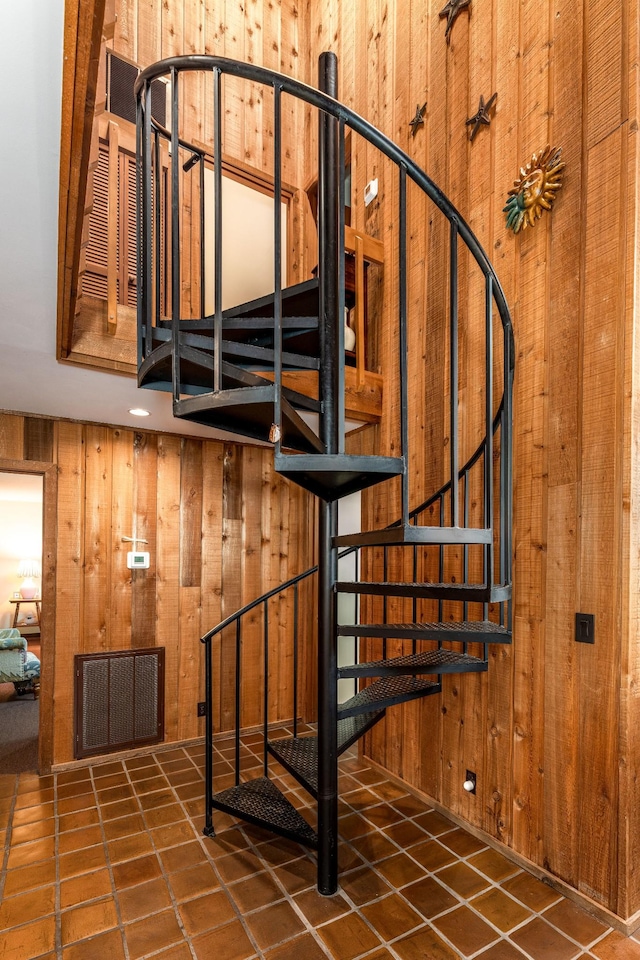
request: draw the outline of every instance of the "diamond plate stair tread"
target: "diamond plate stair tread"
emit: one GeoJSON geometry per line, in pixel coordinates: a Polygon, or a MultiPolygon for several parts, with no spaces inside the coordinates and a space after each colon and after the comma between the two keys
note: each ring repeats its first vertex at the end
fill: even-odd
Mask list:
{"type": "Polygon", "coordinates": [[[262,776],[215,794],[212,799],[213,808],[223,811],[308,846],[316,848],[318,840],[316,833],[296,809],[286,798],[272,781],[262,776]]]}
{"type": "Polygon", "coordinates": [[[459,652],[443,649],[439,649],[427,652],[356,664],[339,668],[338,676],[342,678],[353,678],[363,676],[413,675],[430,673],[483,672],[488,668],[485,660],[459,652]]]}
{"type": "Polygon", "coordinates": [[[341,718],[393,705],[440,692],[441,688],[440,683],[416,678],[411,676],[401,676],[399,677],[385,677],[365,687],[349,700],[339,706],[337,715],[341,718]]]}
{"type": "Polygon", "coordinates": [[[511,631],[504,627],[488,620],[472,621],[423,622],[409,623],[339,625],[337,635],[379,638],[418,639],[475,642],[511,642],[511,631]]]}
{"type": "MultiPolygon", "coordinates": [[[[298,738],[286,738],[268,742],[268,747],[270,752],[313,796],[317,798],[317,757],[318,743],[317,736],[311,735],[298,738]]],[[[338,755],[342,753],[375,724],[384,714],[384,710],[376,710],[338,720],[337,729],[338,755]]]]}

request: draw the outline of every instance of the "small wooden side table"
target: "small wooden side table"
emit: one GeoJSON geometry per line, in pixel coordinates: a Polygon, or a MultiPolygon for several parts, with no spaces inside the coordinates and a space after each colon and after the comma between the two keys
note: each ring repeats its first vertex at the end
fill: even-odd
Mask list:
{"type": "Polygon", "coordinates": [[[40,598],[36,598],[28,600],[20,597],[21,598],[10,598],[10,603],[15,605],[13,624],[14,628],[18,627],[19,613],[21,604],[31,604],[35,605],[36,611],[36,618],[35,620],[23,625],[31,627],[40,626],[41,610],[41,602],[40,598]]]}

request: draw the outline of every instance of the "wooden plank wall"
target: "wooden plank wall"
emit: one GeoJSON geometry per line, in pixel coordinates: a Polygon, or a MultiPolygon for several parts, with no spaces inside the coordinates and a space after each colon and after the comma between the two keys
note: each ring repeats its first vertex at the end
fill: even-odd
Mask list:
{"type": "MultiPolygon", "coordinates": [[[[310,77],[321,50],[335,50],[341,65],[340,98],[382,129],[426,169],[470,223],[493,260],[513,313],[516,340],[515,429],[515,626],[513,647],[493,651],[488,675],[445,682],[443,697],[394,709],[367,741],[371,756],[460,815],[623,918],[640,911],[640,822],[634,790],[640,761],[637,690],[640,679],[638,611],[637,370],[633,324],[637,284],[638,100],[637,3],[624,0],[556,0],[476,0],[457,18],[447,46],[441,0],[359,0],[307,2],[310,77]],[[506,231],[503,207],[519,168],[548,143],[563,148],[565,181],[552,214],[518,236],[506,231]],[[495,116],[471,144],[465,122],[496,91],[495,116]],[[574,612],[595,613],[595,645],[574,643],[574,612]],[[461,787],[468,766],[478,773],[477,797],[465,796],[461,787]],[[408,122],[426,99],[426,123],[412,139],[408,122]]],[[[411,421],[414,502],[436,489],[443,477],[443,449],[447,431],[441,397],[447,388],[446,365],[433,369],[424,361],[442,350],[441,308],[446,267],[445,234],[425,219],[422,201],[410,198],[410,304],[427,303],[412,329],[411,383],[432,419],[411,421]]],[[[387,212],[395,187],[386,167],[364,145],[352,146],[355,224],[387,242],[395,230],[387,212]],[[365,210],[361,201],[365,182],[380,177],[379,199],[365,210]]],[[[385,299],[373,349],[385,374],[385,403],[393,404],[393,372],[383,366],[393,347],[394,258],[384,266],[385,299]]],[[[392,483],[365,497],[365,514],[373,526],[397,519],[397,506],[392,483]]],[[[461,395],[468,410],[483,399],[472,391],[478,345],[463,337],[467,373],[461,373],[461,395]]],[[[394,441],[382,428],[383,449],[394,441]]],[[[467,292],[460,290],[464,320],[467,292]]]]}
{"type": "MultiPolygon", "coordinates": [[[[300,16],[295,0],[275,4],[254,0],[245,4],[232,0],[220,3],[211,0],[166,0],[162,4],[143,0],[131,0],[117,5],[118,13],[111,30],[106,30],[99,56],[103,86],[105,46],[143,68],[166,57],[188,54],[208,54],[234,58],[281,71],[303,80],[308,60],[300,54],[306,46],[305,19],[300,16]]],[[[135,367],[136,344],[134,312],[120,304],[117,323],[108,328],[105,303],[89,295],[66,303],[60,322],[61,355],[71,361],[110,368],[130,374],[135,367]],[[70,318],[70,307],[76,311],[70,318]]],[[[273,98],[269,89],[227,76],[221,80],[224,100],[222,119],[222,149],[225,158],[272,180],[274,173],[273,98]]],[[[309,278],[316,261],[304,243],[305,219],[311,215],[304,189],[306,175],[303,152],[297,148],[304,138],[305,112],[303,106],[290,97],[282,98],[282,179],[296,188],[289,204],[287,265],[291,281],[309,278]]],[[[197,171],[182,176],[180,211],[183,242],[181,248],[181,317],[200,317],[200,274],[199,175],[197,171]]],[[[206,147],[213,154],[213,77],[200,72],[182,74],[179,83],[181,136],[206,147]]],[[[135,125],[114,116],[123,149],[134,149],[135,125]]],[[[104,97],[98,98],[92,127],[96,152],[98,133],[105,138],[104,97]]],[[[88,238],[89,216],[93,201],[91,176],[86,191],[85,245],[88,238]]],[[[75,41],[72,35],[66,44],[71,49],[75,41]]],[[[185,150],[182,162],[190,155],[185,150]]]]}
{"type": "MultiPolygon", "coordinates": [[[[52,710],[53,764],[73,760],[73,655],[160,645],[166,649],[165,741],[180,741],[204,735],[203,720],[196,718],[196,703],[204,698],[204,654],[199,638],[229,613],[314,564],[314,498],[273,472],[271,449],[65,421],[57,421],[0,413],[0,464],[43,463],[57,466],[57,494],[54,509],[55,620],[43,636],[43,648],[53,652],[48,675],[43,678],[43,709],[52,710]],[[130,571],[126,568],[127,536],[143,537],[151,557],[150,569],[130,571]]],[[[262,658],[262,612],[259,608],[245,635],[243,653],[247,692],[242,720],[245,726],[261,722],[262,658]]],[[[230,729],[233,717],[233,631],[214,645],[214,729],[230,729]]],[[[289,719],[292,712],[291,654],[285,643],[273,662],[270,689],[270,719],[289,719]]],[[[301,603],[301,676],[305,676],[313,638],[313,606],[301,603]]],[[[277,601],[271,623],[272,643],[292,619],[292,596],[277,601]]],[[[309,717],[305,684],[300,711],[309,717]]]]}

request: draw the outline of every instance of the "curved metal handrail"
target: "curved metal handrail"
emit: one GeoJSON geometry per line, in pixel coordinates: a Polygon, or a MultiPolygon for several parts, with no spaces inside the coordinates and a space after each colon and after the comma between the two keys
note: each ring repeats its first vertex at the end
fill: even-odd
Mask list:
{"type": "MultiPolygon", "coordinates": [[[[202,643],[206,643],[219,633],[226,629],[261,604],[278,595],[298,583],[318,572],[317,564],[290,578],[246,604],[231,614],[200,638],[202,643]]],[[[412,520],[445,495],[451,487],[451,480],[447,480],[441,487],[418,506],[411,510],[409,516],[412,520]]],[[[485,448],[485,438],[458,472],[458,480],[462,479],[470,471],[480,458],[485,448]]],[[[356,552],[361,549],[357,544],[340,550],[337,557],[341,559],[356,552]]],[[[502,401],[494,418],[493,429],[494,435],[500,425],[504,406],[502,401]]],[[[384,529],[393,529],[402,523],[400,519],[387,525],[384,529]]]]}
{"type": "MultiPolygon", "coordinates": [[[[354,111],[327,94],[298,80],[264,67],[216,56],[194,54],[167,58],[144,69],[135,81],[134,94],[140,100],[152,81],[167,74],[174,77],[181,71],[212,71],[215,76],[227,74],[270,87],[279,94],[285,93],[303,101],[351,128],[389,159],[424,192],[449,221],[455,236],[460,237],[480,268],[487,281],[487,297],[493,300],[497,307],[504,333],[505,360],[503,394],[492,422],[492,431],[487,430],[482,441],[463,466],[451,473],[460,480],[464,478],[483,455],[488,456],[490,432],[494,436],[506,413],[510,417],[514,356],[513,332],[509,310],[502,288],[494,269],[478,239],[462,215],[424,170],[404,151],[388,137],[354,111]]],[[[317,567],[312,567],[250,602],[217,625],[202,638],[204,642],[235,622],[256,607],[316,572],[317,567]]],[[[450,477],[439,490],[385,529],[396,527],[406,520],[413,520],[455,487],[450,477]]],[[[202,149],[173,134],[149,115],[148,120],[156,132],[195,154],[203,155],[202,149]]],[[[505,440],[503,453],[510,479],[510,438],[505,440]]],[[[340,553],[341,557],[356,551],[358,547],[350,547],[340,553]]]]}
{"type": "Polygon", "coordinates": [[[134,85],[134,95],[138,97],[143,88],[153,80],[174,70],[181,71],[209,69],[277,88],[314,106],[346,124],[406,171],[407,175],[425,192],[451,223],[455,223],[459,234],[473,255],[484,274],[491,277],[493,292],[504,329],[511,329],[511,319],[505,296],[495,271],[479,241],[460,213],[436,184],[414,160],[388,137],[357,113],[333,98],[302,82],[267,68],[217,56],[195,54],[167,58],[145,68],[139,75],[134,85]]]}

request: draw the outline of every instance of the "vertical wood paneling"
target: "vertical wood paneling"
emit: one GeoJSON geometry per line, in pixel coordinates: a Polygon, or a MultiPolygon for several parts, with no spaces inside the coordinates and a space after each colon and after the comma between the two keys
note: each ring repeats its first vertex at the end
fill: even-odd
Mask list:
{"type": "Polygon", "coordinates": [[[40,418],[26,417],[24,421],[24,459],[43,462],[53,462],[53,433],[54,421],[40,418]]]}
{"type": "MultiPolygon", "coordinates": [[[[575,304],[580,304],[583,228],[577,229],[571,203],[558,203],[554,211],[549,250],[550,292],[549,310],[554,319],[548,359],[549,396],[555,398],[548,410],[547,439],[549,451],[549,520],[546,617],[548,636],[554,638],[545,651],[548,711],[556,722],[545,724],[545,774],[544,861],[554,874],[575,885],[577,881],[578,863],[577,836],[573,830],[567,835],[566,825],[579,805],[578,780],[578,754],[574,737],[579,715],[578,649],[574,642],[574,611],[578,609],[579,457],[580,336],[576,336],[575,304]]],[[[580,73],[564,70],[564,63],[582,59],[582,9],[570,2],[557,5],[553,26],[554,42],[551,54],[553,113],[550,138],[553,143],[562,141],[563,152],[570,164],[568,186],[578,195],[582,190],[582,169],[580,161],[583,116],[580,73]]]]}
{"type": "MultiPolygon", "coordinates": [[[[222,619],[221,605],[222,589],[222,474],[223,448],[220,443],[206,442],[203,448],[203,460],[202,477],[203,485],[202,502],[203,512],[202,535],[202,573],[201,620],[203,633],[210,629],[222,619]]],[[[224,683],[221,672],[220,645],[219,635],[212,643],[213,682],[214,686],[214,729],[220,729],[220,718],[221,688],[224,683]]],[[[204,699],[204,676],[202,676],[198,700],[204,699]]],[[[201,721],[200,733],[204,734],[204,721],[201,721]]]]}
{"type": "MultiPolygon", "coordinates": [[[[622,595],[622,611],[629,610],[628,621],[622,625],[620,726],[621,730],[619,767],[620,775],[619,816],[619,871],[617,914],[628,917],[637,909],[640,902],[640,812],[636,799],[636,786],[640,777],[640,738],[636,735],[640,725],[640,700],[636,694],[637,678],[640,673],[640,601],[637,586],[640,578],[639,508],[637,492],[640,479],[638,475],[640,426],[640,412],[638,406],[640,391],[638,340],[633,336],[633,349],[626,352],[625,395],[631,398],[630,409],[625,417],[624,450],[630,450],[630,457],[624,457],[623,501],[624,505],[622,595]]],[[[628,142],[625,268],[625,305],[626,331],[635,320],[640,274],[640,259],[638,255],[638,238],[639,221],[636,214],[640,198],[640,152],[637,145],[637,125],[632,122],[625,127],[624,135],[628,142]]],[[[630,58],[628,82],[629,116],[636,117],[639,105],[638,72],[640,67],[637,56],[630,58]]],[[[638,51],[638,14],[633,7],[628,11],[629,51],[638,51]]]]}
{"type": "Polygon", "coordinates": [[[202,559],[201,548],[202,486],[202,440],[183,439],[181,449],[180,500],[180,586],[185,587],[199,586],[201,578],[202,559]]]}
{"type": "MultiPolygon", "coordinates": [[[[199,637],[265,589],[313,565],[314,537],[308,533],[315,514],[311,496],[273,474],[271,450],[99,426],[49,421],[41,428],[35,419],[0,413],[0,457],[15,470],[23,462],[46,467],[47,461],[25,460],[25,436],[54,439],[50,459],[57,472],[56,499],[48,519],[55,529],[55,548],[43,571],[55,571],[55,592],[48,576],[43,588],[50,607],[50,633],[42,638],[47,650],[48,682],[43,684],[42,707],[52,739],[42,755],[55,764],[73,760],[73,655],[156,645],[166,648],[165,740],[188,740],[204,733],[196,714],[196,701],[204,697],[204,653],[199,637]],[[121,538],[133,536],[145,539],[137,545],[151,554],[149,570],[127,570],[126,554],[133,546],[121,538]],[[259,518],[268,514],[278,530],[274,556],[269,538],[263,539],[259,518]]],[[[291,604],[291,597],[279,605],[281,638],[276,625],[274,662],[283,659],[271,704],[272,720],[289,720],[292,706],[290,652],[278,652],[278,640],[290,650],[291,604]]],[[[214,652],[214,720],[216,731],[233,725],[234,650],[228,644],[221,655],[219,642],[214,652]]],[[[248,631],[245,641],[245,723],[259,723],[262,691],[262,623],[256,633],[248,631]]],[[[307,718],[312,710],[303,684],[300,711],[307,718]]],[[[302,616],[314,627],[313,607],[306,603],[302,616]]],[[[313,644],[313,628],[306,639],[313,644]]]]}
{"type": "Polygon", "coordinates": [[[579,847],[579,888],[589,895],[606,888],[615,903],[617,864],[617,776],[611,776],[617,767],[620,663],[620,617],[619,568],[621,544],[620,506],[622,499],[621,415],[624,337],[621,326],[624,286],[620,241],[624,234],[622,222],[626,184],[626,139],[620,130],[589,150],[587,178],[585,304],[582,368],[583,389],[582,406],[580,583],[580,610],[597,613],[599,643],[580,649],[580,742],[598,744],[589,756],[581,757],[579,784],[581,824],[579,847]],[[603,431],[603,424],[613,427],[603,431]]]}
{"type": "Polygon", "coordinates": [[[158,445],[156,435],[135,432],[133,442],[133,460],[134,466],[133,489],[133,536],[141,538],[135,549],[149,551],[151,565],[147,570],[131,570],[131,619],[132,641],[134,647],[154,646],[156,627],[157,545],[157,475],[158,445]]]}
{"type": "Polygon", "coordinates": [[[133,435],[131,431],[117,429],[112,431],[112,477],[110,515],[111,522],[109,610],[108,632],[110,649],[116,650],[129,648],[132,640],[132,591],[131,572],[126,566],[127,551],[141,549],[144,545],[125,542],[122,537],[133,537],[133,504],[134,480],[133,435]]]}
{"type": "MultiPolygon", "coordinates": [[[[57,518],[55,632],[54,710],[53,721],[54,740],[52,753],[54,762],[73,758],[73,729],[74,693],[73,655],[84,651],[83,645],[84,577],[83,573],[84,549],[83,533],[84,519],[82,508],[85,497],[84,442],[82,425],[63,423],[58,424],[57,448],[55,454],[58,470],[58,514],[57,518]]],[[[6,419],[3,414],[0,423],[6,419]]]]}
{"type": "MultiPolygon", "coordinates": [[[[492,241],[490,254],[512,310],[516,329],[516,347],[518,352],[520,331],[517,324],[519,265],[516,246],[505,233],[502,207],[506,188],[510,186],[521,161],[518,124],[513,119],[521,114],[518,70],[520,42],[519,12],[498,0],[494,0],[492,7],[494,48],[496,52],[493,65],[494,77],[493,91],[498,92],[495,115],[489,128],[493,149],[491,156],[491,223],[489,230],[492,241]]],[[[512,786],[512,762],[519,736],[513,721],[513,650],[501,647],[490,648],[486,700],[484,776],[485,790],[484,829],[510,843],[512,818],[517,816],[519,808],[514,800],[512,786]]],[[[487,139],[485,131],[479,131],[474,150],[480,137],[487,139]]]]}
{"type": "Polygon", "coordinates": [[[84,468],[86,491],[83,507],[84,513],[84,602],[82,621],[82,652],[97,652],[110,648],[111,572],[110,568],[111,540],[112,450],[108,428],[89,424],[85,429],[84,468]]]}
{"type": "MultiPolygon", "coordinates": [[[[516,462],[514,500],[516,516],[524,518],[517,526],[515,546],[525,589],[515,592],[515,617],[524,627],[514,651],[515,665],[513,700],[515,736],[513,754],[513,844],[535,862],[540,862],[541,851],[544,775],[543,740],[544,724],[539,721],[544,702],[546,625],[544,613],[547,552],[547,489],[548,461],[545,440],[545,426],[548,409],[547,373],[548,327],[547,231],[528,230],[519,235],[517,242],[519,257],[519,300],[517,318],[521,362],[513,400],[519,412],[514,439],[516,462]]],[[[520,75],[520,150],[525,157],[543,148],[548,139],[547,112],[549,79],[548,18],[540,16],[540,6],[532,0],[521,5],[520,42],[523,63],[520,75]]]]}
{"type": "MultiPolygon", "coordinates": [[[[340,97],[408,149],[456,203],[489,249],[513,312],[517,350],[515,401],[515,624],[513,649],[493,649],[487,676],[447,679],[443,696],[393,711],[366,740],[372,756],[523,854],[624,916],[640,909],[640,822],[635,810],[635,780],[640,764],[638,737],[637,491],[637,358],[632,323],[637,284],[637,1],[477,0],[457,18],[448,46],[439,4],[407,0],[308,3],[225,0],[169,0],[161,6],[139,0],[118,6],[117,42],[143,62],[205,46],[207,51],[278,66],[315,84],[317,54],[331,48],[340,58],[340,97]],[[553,213],[517,237],[506,232],[502,206],[521,165],[549,142],[562,147],[567,170],[553,213]],[[470,146],[464,121],[496,89],[495,117],[470,146]],[[572,617],[577,609],[596,613],[596,645],[574,645],[572,617]],[[473,764],[480,773],[476,799],[459,796],[460,771],[473,764]],[[427,98],[427,122],[412,139],[406,124],[427,98]]],[[[145,510],[137,482],[150,490],[147,531],[156,538],[157,578],[132,583],[131,627],[158,619],[145,641],[166,642],[170,656],[171,738],[196,730],[192,698],[203,681],[190,655],[197,631],[307,563],[313,544],[291,546],[295,528],[310,528],[310,500],[273,476],[269,457],[230,445],[202,444],[197,505],[189,504],[180,476],[193,475],[194,462],[173,437],[157,439],[157,486],[152,481],[155,445],[144,451],[144,476],[134,449],[132,507],[118,488],[127,463],[108,430],[61,425],[57,448],[62,491],[59,500],[64,557],[59,555],[63,610],[75,620],[56,657],[56,694],[64,707],[69,653],[88,644],[110,644],[122,626],[107,615],[112,580],[118,585],[118,559],[111,555],[114,535],[129,510],[145,510]],[[178,567],[179,548],[197,536],[201,514],[199,570],[178,567]],[[115,506],[114,518],[104,518],[104,503],[115,506]]],[[[420,201],[410,203],[410,304],[424,308],[411,332],[411,379],[426,411],[411,423],[412,494],[420,500],[446,477],[448,371],[446,367],[447,265],[445,224],[420,201]]],[[[388,212],[398,183],[372,149],[356,144],[352,156],[355,223],[385,242],[388,263],[371,277],[370,360],[385,373],[385,412],[397,403],[396,373],[387,366],[395,344],[397,226],[388,212]],[[361,189],[374,175],[380,178],[380,198],[364,210],[361,189]]],[[[269,108],[248,86],[230,81],[223,149],[240,159],[268,168],[271,147],[269,108]]],[[[471,412],[483,402],[476,384],[480,345],[473,332],[475,278],[464,271],[461,287],[462,403],[471,412]]],[[[285,143],[285,178],[300,188],[316,173],[315,149],[304,167],[299,142],[316,143],[315,123],[286,105],[295,133],[285,143]]],[[[40,445],[20,417],[0,417],[0,455],[19,459],[40,445]]],[[[389,483],[363,497],[365,515],[378,527],[397,517],[397,485],[389,483]]],[[[314,256],[312,242],[303,246],[305,199],[294,214],[293,262],[302,277],[314,256]]],[[[287,653],[272,660],[274,712],[286,704],[287,653]]],[[[255,682],[260,678],[253,657],[262,640],[255,622],[246,635],[245,664],[255,682]]],[[[69,758],[70,721],[55,724],[57,758],[69,758]]],[[[379,451],[387,453],[398,443],[386,423],[376,432],[379,451]]],[[[215,658],[219,677],[231,677],[226,637],[215,658]]],[[[276,629],[284,636],[292,612],[274,601],[276,629]]],[[[210,136],[210,116],[191,107],[190,121],[210,136]]],[[[226,723],[233,713],[226,683],[219,713],[226,723]]],[[[304,685],[314,689],[312,656],[304,665],[304,685]]],[[[477,426],[470,422],[460,446],[477,441],[477,426]]]]}
{"type": "Polygon", "coordinates": [[[180,438],[161,436],[158,440],[157,484],[157,586],[156,601],[157,619],[156,644],[165,648],[165,736],[169,739],[177,739],[178,735],[180,712],[179,657],[180,641],[180,438]]]}
{"type": "Polygon", "coordinates": [[[16,416],[7,414],[2,416],[0,423],[0,455],[3,459],[14,460],[19,460],[23,459],[24,444],[24,427],[23,418],[16,416]]]}
{"type": "MultiPolygon", "coordinates": [[[[638,709],[632,692],[639,679],[633,594],[632,524],[635,490],[631,477],[633,420],[628,398],[634,396],[631,322],[638,272],[636,243],[626,233],[638,221],[634,124],[637,80],[637,4],[561,1],[544,9],[535,1],[478,0],[458,17],[447,47],[440,4],[415,4],[407,0],[356,5],[350,30],[331,31],[333,19],[345,24],[350,14],[334,0],[309,6],[309,71],[313,77],[318,52],[335,48],[342,64],[341,98],[415,155],[475,229],[493,260],[513,313],[516,341],[515,426],[515,623],[513,647],[492,649],[487,676],[445,679],[443,696],[395,710],[365,741],[371,756],[535,862],[625,916],[640,908],[640,884],[631,851],[640,848],[640,823],[629,824],[634,778],[640,759],[630,730],[638,709]],[[518,236],[506,232],[503,205],[521,166],[549,143],[562,147],[566,179],[552,212],[518,236]],[[498,98],[491,122],[470,145],[464,120],[496,90],[498,98]],[[596,647],[574,644],[575,611],[596,612],[596,647]],[[474,765],[480,772],[477,798],[460,797],[460,771],[474,765]],[[426,125],[411,139],[406,124],[425,98],[428,102],[426,125]],[[580,827],[568,832],[566,825],[579,809],[580,827]],[[596,731],[596,697],[600,706],[600,734],[596,731]]],[[[424,415],[411,420],[412,503],[438,488],[448,470],[443,455],[448,434],[446,348],[447,237],[444,224],[410,194],[410,308],[425,303],[424,324],[417,308],[410,332],[410,380],[424,400],[424,415]]],[[[370,149],[355,143],[355,220],[385,241],[388,256],[381,285],[373,281],[370,356],[385,374],[385,413],[396,403],[395,372],[384,365],[393,348],[395,308],[394,223],[387,218],[394,187],[387,170],[370,149]],[[372,176],[380,176],[380,198],[364,211],[361,190],[372,176]]],[[[481,435],[473,413],[481,408],[481,343],[475,330],[477,279],[463,260],[461,284],[461,403],[470,420],[461,436],[461,455],[468,454],[481,435]]],[[[363,497],[364,518],[379,526],[398,517],[392,483],[363,497]]],[[[378,450],[386,453],[395,440],[383,422],[378,450]]],[[[368,564],[380,562],[372,550],[368,564]]]]}

